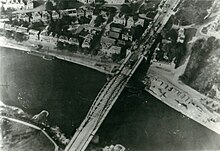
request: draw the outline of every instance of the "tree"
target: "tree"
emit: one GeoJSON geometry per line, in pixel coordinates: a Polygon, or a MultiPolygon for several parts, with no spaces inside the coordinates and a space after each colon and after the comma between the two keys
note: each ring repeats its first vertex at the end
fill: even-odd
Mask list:
{"type": "Polygon", "coordinates": [[[95,26],[97,27],[101,25],[101,24],[105,22],[105,19],[101,16],[103,15],[99,15],[95,20],[94,23],[95,21],[95,26]]]}
{"type": "Polygon", "coordinates": [[[128,4],[124,4],[122,5],[120,10],[122,14],[129,15],[132,13],[132,9],[131,6],[128,5],[128,4]]]}
{"type": "Polygon", "coordinates": [[[53,10],[54,9],[53,4],[50,0],[48,0],[46,3],[46,10],[49,11],[53,10]]]}
{"type": "Polygon", "coordinates": [[[114,54],[116,53],[112,54],[111,58],[113,62],[116,62],[120,60],[120,55],[118,54],[114,54]]]}

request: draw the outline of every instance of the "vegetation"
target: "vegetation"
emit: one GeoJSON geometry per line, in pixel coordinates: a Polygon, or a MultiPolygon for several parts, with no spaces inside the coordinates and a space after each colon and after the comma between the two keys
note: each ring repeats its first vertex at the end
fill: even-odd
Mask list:
{"type": "Polygon", "coordinates": [[[191,1],[185,0],[187,1],[184,1],[180,9],[176,14],[175,16],[175,20],[182,25],[186,25],[195,24],[193,23],[197,24],[203,22],[204,18],[207,14],[207,9],[210,8],[213,2],[214,1],[206,0],[208,1],[200,0],[189,0],[191,1]]]}
{"type": "Polygon", "coordinates": [[[216,40],[215,37],[209,37],[207,40],[203,38],[202,39],[198,39],[193,45],[191,49],[192,49],[192,51],[190,59],[184,74],[179,78],[185,83],[188,84],[192,87],[201,92],[205,94],[213,94],[212,89],[213,85],[217,85],[219,88],[219,83],[220,77],[218,72],[219,66],[219,55],[218,50],[219,44],[219,40],[216,40]]]}

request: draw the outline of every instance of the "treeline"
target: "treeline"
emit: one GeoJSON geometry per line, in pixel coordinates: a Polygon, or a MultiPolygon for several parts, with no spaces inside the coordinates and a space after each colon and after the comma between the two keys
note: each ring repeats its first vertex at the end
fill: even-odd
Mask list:
{"type": "Polygon", "coordinates": [[[220,47],[219,42],[215,37],[209,37],[207,40],[203,38],[202,39],[198,39],[193,45],[191,49],[192,51],[189,62],[188,63],[185,71],[183,75],[181,77],[180,75],[180,80],[181,80],[185,83],[190,85],[193,82],[197,79],[202,70],[208,66],[209,64],[208,60],[211,56],[213,51],[220,47]]]}
{"type": "Polygon", "coordinates": [[[207,9],[209,9],[212,5],[213,1],[209,0],[185,0],[181,6],[180,10],[177,12],[175,16],[177,21],[182,25],[186,25],[195,24],[193,23],[197,24],[203,22],[205,16],[208,14],[207,9]]]}

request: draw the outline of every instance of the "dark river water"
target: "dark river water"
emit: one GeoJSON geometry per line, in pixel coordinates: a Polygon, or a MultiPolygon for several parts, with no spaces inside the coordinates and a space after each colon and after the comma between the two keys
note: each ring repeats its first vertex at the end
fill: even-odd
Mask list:
{"type": "MultiPolygon", "coordinates": [[[[106,75],[90,69],[60,60],[48,61],[36,56],[32,56],[15,50],[1,48],[0,51],[0,95],[0,99],[6,104],[19,107],[31,114],[35,114],[44,109],[50,112],[48,119],[51,125],[58,125],[68,138],[73,135],[75,129],[80,125],[95,97],[103,85],[106,81],[106,75]]],[[[128,150],[138,151],[153,150],[166,150],[170,151],[185,150],[220,150],[220,136],[204,127],[191,120],[162,103],[151,95],[144,91],[139,91],[128,88],[126,88],[121,95],[107,117],[97,133],[100,140],[98,146],[102,147],[113,144],[122,144],[128,150]]]]}

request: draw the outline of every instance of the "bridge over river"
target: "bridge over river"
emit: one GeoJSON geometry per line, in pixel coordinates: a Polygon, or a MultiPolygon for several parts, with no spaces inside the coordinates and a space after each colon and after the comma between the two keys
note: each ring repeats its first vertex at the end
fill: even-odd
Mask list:
{"type": "Polygon", "coordinates": [[[127,55],[127,56],[117,72],[103,87],[95,99],[88,113],[78,129],[76,131],[74,135],[68,145],[66,146],[65,151],[84,151],[99,128],[107,115],[113,106],[117,99],[136,70],[142,61],[150,51],[157,38],[159,34],[166,24],[171,16],[175,13],[174,11],[179,5],[182,0],[162,0],[159,6],[160,7],[154,19],[146,30],[138,45],[138,42],[134,45],[131,53],[127,55]]]}

